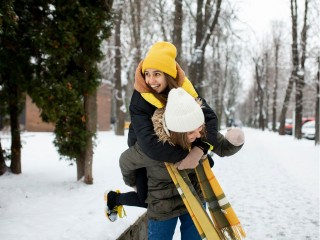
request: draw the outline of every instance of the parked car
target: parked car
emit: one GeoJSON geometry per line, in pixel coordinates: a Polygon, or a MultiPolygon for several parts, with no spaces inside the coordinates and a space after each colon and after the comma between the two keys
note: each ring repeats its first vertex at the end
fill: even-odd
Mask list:
{"type": "Polygon", "coordinates": [[[291,119],[286,119],[285,122],[285,134],[292,135],[293,124],[293,120],[291,119]]]}
{"type": "Polygon", "coordinates": [[[302,125],[303,125],[308,122],[311,121],[315,121],[315,118],[313,117],[306,117],[308,118],[303,118],[302,121],[302,125]]]}
{"type": "Polygon", "coordinates": [[[304,123],[301,129],[302,134],[302,138],[303,136],[304,138],[314,140],[315,138],[315,121],[309,121],[305,123],[304,123]]]}
{"type": "MultiPolygon", "coordinates": [[[[289,135],[292,135],[293,127],[293,120],[291,119],[286,119],[285,124],[285,133],[289,135]]],[[[302,118],[302,126],[306,123],[311,121],[315,121],[315,118],[313,117],[305,117],[307,118],[302,118]]]]}

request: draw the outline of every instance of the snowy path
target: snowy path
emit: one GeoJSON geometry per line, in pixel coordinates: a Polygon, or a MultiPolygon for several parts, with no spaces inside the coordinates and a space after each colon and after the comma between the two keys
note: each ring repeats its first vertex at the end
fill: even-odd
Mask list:
{"type": "MultiPolygon", "coordinates": [[[[122,151],[126,149],[126,137],[115,136],[112,132],[100,132],[98,136],[97,148],[95,152],[93,168],[94,184],[89,186],[76,181],[76,165],[71,166],[66,162],[60,160],[52,144],[53,136],[49,133],[25,133],[21,136],[23,141],[22,164],[22,174],[18,175],[6,174],[0,177],[0,240],[74,240],[114,240],[118,236],[143,213],[143,209],[131,207],[126,207],[127,217],[112,223],[106,220],[103,210],[103,192],[108,188],[113,189],[132,190],[124,185],[118,165],[118,160],[122,151]]],[[[304,140],[298,141],[289,136],[279,136],[275,133],[245,128],[246,143],[242,150],[234,156],[227,158],[220,158],[214,155],[215,163],[213,170],[245,229],[249,240],[320,240],[319,225],[319,146],[315,147],[312,141],[304,140]]],[[[0,132],[2,147],[10,146],[10,137],[0,132]]],[[[179,233],[174,239],[179,239],[179,233]]]]}
{"type": "Polygon", "coordinates": [[[245,129],[246,143],[242,150],[237,154],[229,158],[217,159],[214,170],[226,194],[234,208],[246,230],[248,235],[248,239],[256,240],[261,239],[285,240],[290,239],[319,239],[319,148],[314,147],[306,140],[299,141],[293,140],[291,136],[278,137],[278,135],[268,132],[261,132],[251,129],[245,129]]]}

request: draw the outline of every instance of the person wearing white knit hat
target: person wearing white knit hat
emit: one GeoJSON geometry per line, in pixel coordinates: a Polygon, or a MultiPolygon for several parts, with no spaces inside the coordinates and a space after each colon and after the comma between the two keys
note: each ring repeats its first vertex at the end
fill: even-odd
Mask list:
{"type": "MultiPolygon", "coordinates": [[[[232,143],[218,131],[217,126],[218,119],[214,112],[206,102],[198,93],[179,65],[175,60],[177,54],[175,46],[168,42],[156,42],[149,50],[145,58],[141,61],[136,70],[135,75],[134,90],[129,107],[131,119],[131,124],[129,128],[128,141],[129,149],[122,153],[120,159],[120,166],[123,178],[127,186],[136,187],[137,192],[120,193],[115,191],[107,192],[107,217],[117,215],[121,205],[148,207],[148,231],[160,231],[159,225],[153,225],[154,221],[164,221],[179,217],[187,217],[187,222],[181,222],[181,228],[187,223],[192,223],[186,228],[192,227],[193,234],[198,235],[197,231],[177,191],[173,190],[174,185],[164,166],[164,162],[175,163],[178,169],[192,169],[196,167],[201,157],[208,149],[207,145],[215,146],[212,151],[221,157],[231,156],[240,150],[243,143],[237,146],[232,143]],[[162,141],[160,137],[155,135],[154,125],[151,119],[158,110],[170,109],[170,102],[169,93],[176,88],[183,88],[191,97],[196,104],[195,98],[202,101],[202,108],[203,119],[197,109],[190,121],[182,122],[174,117],[167,116],[167,120],[161,118],[161,123],[167,121],[170,137],[166,134],[165,139],[169,137],[171,141],[162,141]],[[177,135],[187,136],[186,141],[178,142],[174,141],[177,135]],[[182,146],[183,142],[192,142],[192,148],[182,146]]],[[[173,101],[173,112],[189,105],[173,101]]],[[[172,234],[171,230],[176,227],[172,223],[169,232],[167,227],[161,234],[172,234]]],[[[184,230],[182,234],[187,234],[193,240],[198,238],[184,230]]],[[[165,129],[161,127],[163,134],[165,129]]],[[[150,240],[154,239],[149,235],[150,240]]],[[[162,237],[159,239],[168,239],[162,237]]]]}
{"type": "MultiPolygon", "coordinates": [[[[182,88],[176,88],[178,89],[173,89],[169,92],[167,104],[163,113],[163,128],[166,133],[170,138],[170,140],[173,144],[182,146],[185,149],[192,149],[186,159],[175,164],[178,169],[187,169],[194,168],[198,165],[198,161],[192,161],[188,158],[194,158],[203,151],[204,153],[207,152],[210,146],[200,140],[205,134],[205,118],[203,112],[201,108],[201,101],[197,101],[182,88]],[[192,143],[194,143],[197,142],[196,147],[192,147],[192,143]]],[[[213,164],[212,158],[210,159],[212,166],[213,164]]]]}
{"type": "Polygon", "coordinates": [[[188,94],[185,90],[181,88],[176,88],[178,89],[173,89],[169,92],[167,104],[165,108],[164,116],[166,127],[171,131],[183,133],[181,132],[189,132],[194,130],[203,125],[205,121],[203,112],[200,106],[191,95],[188,94]]]}
{"type": "MultiPolygon", "coordinates": [[[[132,180],[129,176],[132,169],[140,169],[145,165],[148,176],[148,185],[149,191],[147,200],[148,204],[148,239],[163,239],[167,240],[172,238],[177,221],[180,220],[182,226],[181,231],[182,239],[190,239],[194,240],[201,239],[195,227],[189,214],[180,208],[183,203],[177,191],[171,189],[175,186],[166,169],[164,164],[151,159],[143,153],[139,145],[135,146],[122,154],[120,160],[120,165],[126,185],[131,185],[132,180]]],[[[179,146],[190,151],[192,158],[198,153],[202,154],[208,151],[210,145],[204,142],[206,133],[205,126],[205,116],[202,107],[202,101],[193,97],[182,88],[174,88],[169,91],[166,106],[155,111],[152,118],[155,133],[159,140],[163,144],[168,143],[175,146],[179,146]]],[[[190,165],[188,160],[189,154],[185,159],[174,164],[178,169],[191,169],[198,165],[198,161],[190,165]]],[[[199,184],[195,177],[195,171],[189,170],[188,175],[193,186],[196,192],[202,196],[199,184]]],[[[121,202],[120,198],[127,195],[128,193],[119,194],[118,202],[121,202]]],[[[137,188],[137,195],[141,189],[137,188]]]]}

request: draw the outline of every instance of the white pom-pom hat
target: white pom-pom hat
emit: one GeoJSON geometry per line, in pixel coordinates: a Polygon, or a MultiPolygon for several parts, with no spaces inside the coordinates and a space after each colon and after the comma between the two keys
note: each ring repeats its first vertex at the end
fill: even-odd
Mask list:
{"type": "Polygon", "coordinates": [[[166,126],[170,131],[179,132],[188,132],[193,131],[199,127],[204,124],[204,115],[201,107],[195,99],[182,88],[173,89],[169,92],[166,106],[164,114],[164,121],[166,126]]]}

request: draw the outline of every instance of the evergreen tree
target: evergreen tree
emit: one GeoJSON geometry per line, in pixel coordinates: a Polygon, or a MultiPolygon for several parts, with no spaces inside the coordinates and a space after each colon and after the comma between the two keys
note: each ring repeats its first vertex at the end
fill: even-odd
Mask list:
{"type": "MultiPolygon", "coordinates": [[[[96,120],[95,111],[89,112],[95,105],[95,98],[96,90],[99,85],[100,74],[96,64],[101,60],[102,54],[100,47],[102,41],[110,36],[112,24],[112,14],[111,9],[112,1],[75,1],[54,1],[49,1],[43,6],[33,6],[47,16],[45,19],[40,19],[40,29],[35,30],[41,32],[34,40],[39,47],[35,57],[37,68],[36,73],[28,92],[33,100],[42,111],[41,115],[44,121],[55,123],[55,132],[56,136],[54,142],[60,154],[70,160],[76,160],[78,173],[78,180],[84,177],[85,183],[89,184],[93,183],[92,170],[93,140],[96,129],[96,120]]],[[[35,24],[34,29],[38,28],[35,24]]]]}
{"type": "Polygon", "coordinates": [[[20,1],[4,0],[0,6],[0,90],[0,95],[1,109],[5,109],[1,114],[7,114],[10,118],[11,142],[11,161],[10,168],[12,172],[18,174],[22,172],[21,167],[21,151],[20,126],[19,117],[24,106],[24,101],[25,97],[24,93],[31,78],[32,74],[32,65],[30,61],[31,51],[31,41],[28,30],[28,12],[25,10],[24,1],[20,1]]]}

